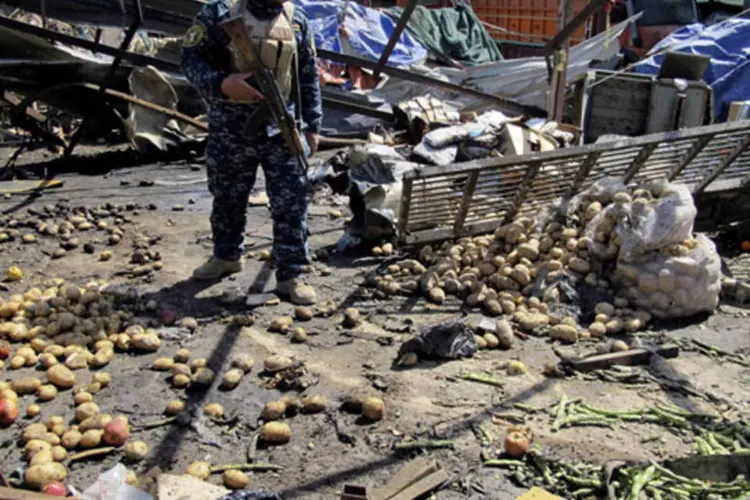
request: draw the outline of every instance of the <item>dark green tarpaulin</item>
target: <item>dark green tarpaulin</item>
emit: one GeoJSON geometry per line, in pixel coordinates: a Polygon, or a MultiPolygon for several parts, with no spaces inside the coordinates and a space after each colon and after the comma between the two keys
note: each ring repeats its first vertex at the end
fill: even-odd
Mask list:
{"type": "MultiPolygon", "coordinates": [[[[495,42],[489,35],[474,12],[469,6],[460,3],[454,8],[428,9],[422,6],[417,7],[413,13],[407,26],[408,31],[428,48],[431,52],[449,57],[467,66],[475,66],[502,60],[502,56],[495,42]]],[[[389,13],[398,20],[403,10],[401,7],[389,8],[389,13]]]]}

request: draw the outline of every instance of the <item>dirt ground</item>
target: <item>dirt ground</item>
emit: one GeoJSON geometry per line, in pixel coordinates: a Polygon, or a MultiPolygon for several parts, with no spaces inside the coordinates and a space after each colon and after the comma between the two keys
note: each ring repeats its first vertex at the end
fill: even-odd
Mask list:
{"type": "MultiPolygon", "coordinates": [[[[159,470],[182,473],[190,462],[202,459],[216,465],[244,463],[263,406],[282,394],[265,388],[258,368],[269,354],[282,354],[303,362],[315,383],[304,394],[325,394],[331,403],[330,412],[289,418],[294,437],[288,445],[257,449],[255,460],[282,466],[282,472],[252,473],[249,488],[274,492],[285,498],[337,498],[345,484],[380,486],[419,451],[395,452],[393,444],[411,439],[453,440],[453,449],[426,450],[452,478],[450,484],[434,496],[441,499],[514,498],[523,491],[500,470],[482,467],[482,449],[501,450],[506,427],[521,417],[534,430],[536,446],[547,456],[598,464],[613,460],[658,460],[691,454],[691,437],[654,424],[627,423],[611,428],[581,426],[552,431],[552,415],[542,412],[526,415],[513,406],[516,402],[541,407],[555,403],[563,394],[603,409],[628,410],[666,401],[689,411],[725,411],[730,402],[744,416],[750,399],[750,367],[721,356],[711,357],[689,348],[668,362],[676,376],[693,381],[696,391],[713,397],[688,396],[642,376],[636,383],[614,382],[595,373],[551,376],[549,368],[560,361],[548,339],[518,340],[512,351],[483,350],[472,359],[446,362],[422,361],[411,370],[392,367],[400,345],[421,326],[464,314],[457,302],[435,307],[419,297],[381,301],[359,298],[358,287],[367,272],[383,262],[367,255],[338,255],[331,249],[344,231],[348,200],[330,195],[318,197],[310,209],[311,252],[329,248],[329,258],[315,261],[309,279],[317,288],[320,301],[331,299],[342,309],[356,304],[366,319],[354,330],[341,327],[341,312],[302,324],[310,337],[306,343],[293,343],[289,336],[267,331],[272,317],[294,314],[289,304],[262,305],[248,312],[243,296],[276,286],[268,263],[258,258],[271,244],[271,219],[265,205],[248,206],[246,270],[224,281],[207,285],[190,281],[190,272],[210,254],[209,197],[200,160],[141,165],[129,163],[129,155],[108,153],[93,160],[79,157],[81,173],[59,173],[65,185],[30,199],[23,193],[0,199],[0,218],[27,218],[28,210],[67,200],[71,206],[126,205],[154,206],[125,212],[130,220],[123,242],[109,247],[99,231],[81,236],[96,247],[91,255],[79,247],[58,260],[50,257],[57,243],[49,238],[27,246],[17,240],[0,246],[0,268],[16,265],[24,270],[23,281],[10,283],[0,296],[21,292],[50,277],[60,277],[81,285],[95,278],[133,287],[147,300],[157,300],[159,309],[174,309],[180,317],[194,316],[201,325],[194,334],[168,327],[159,352],[145,355],[118,354],[106,369],[114,381],[95,397],[103,412],[126,414],[135,428],[133,435],[151,446],[147,460],[128,466],[141,477],[159,470]],[[181,346],[208,360],[208,366],[222,375],[236,353],[250,353],[257,365],[234,391],[218,390],[219,376],[210,390],[185,392],[173,389],[166,374],[148,369],[155,358],[173,355],[181,346]],[[225,424],[202,420],[192,426],[167,425],[148,430],[136,427],[162,419],[167,401],[183,398],[191,408],[217,401],[226,407],[225,424]],[[151,248],[160,253],[164,266],[150,279],[129,277],[133,237],[138,233],[162,238],[151,248]],[[338,402],[350,394],[379,394],[387,406],[386,418],[374,424],[362,423],[357,416],[338,411],[338,402]],[[484,372],[505,382],[502,388],[460,379],[463,372],[484,372]],[[523,376],[507,376],[502,365],[510,359],[523,360],[529,371],[523,376]],[[235,326],[225,318],[249,312],[256,317],[252,327],[235,326]],[[100,262],[97,255],[107,247],[115,254],[109,262],[100,262]]],[[[677,326],[673,325],[626,339],[632,343],[668,338],[689,346],[691,338],[732,352],[745,353],[750,347],[747,313],[738,307],[724,306],[714,315],[677,326]]],[[[42,406],[42,414],[1,431],[0,470],[7,475],[26,464],[15,440],[22,426],[57,414],[72,417],[72,398],[65,392],[42,406]]],[[[121,459],[117,453],[70,466],[70,483],[82,490],[121,459]]],[[[9,372],[7,367],[1,379],[10,380],[35,373],[33,367],[9,372]]],[[[586,342],[564,352],[594,353],[598,343],[586,342]]],[[[45,163],[44,153],[34,152],[21,157],[21,163],[45,163]]],[[[83,147],[77,155],[97,155],[101,149],[83,147]]],[[[26,395],[20,402],[22,412],[35,398],[26,395]]],[[[3,165],[13,150],[0,150],[0,161],[3,165]]],[[[262,175],[254,194],[263,194],[262,175]]],[[[220,483],[221,475],[214,475],[210,481],[220,483]]],[[[633,372],[648,374],[645,367],[633,372]]]]}

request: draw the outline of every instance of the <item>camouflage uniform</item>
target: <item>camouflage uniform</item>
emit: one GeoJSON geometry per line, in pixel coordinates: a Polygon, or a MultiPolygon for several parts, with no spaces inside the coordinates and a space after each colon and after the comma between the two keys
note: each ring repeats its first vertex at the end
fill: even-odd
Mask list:
{"type": "MultiPolygon", "coordinates": [[[[206,147],[206,161],[209,190],[214,197],[211,218],[215,257],[227,261],[238,260],[242,255],[248,198],[255,181],[257,168],[260,163],[264,170],[273,221],[273,257],[279,282],[295,278],[302,273],[302,266],[309,262],[307,238],[307,208],[310,192],[306,174],[298,163],[289,153],[284,141],[276,127],[257,127],[253,135],[248,136],[244,127],[256,106],[229,101],[221,92],[222,81],[232,73],[229,49],[230,40],[219,23],[225,20],[233,0],[213,0],[204,5],[184,39],[182,51],[182,68],[187,77],[209,103],[209,135],[206,147]]],[[[292,19],[298,50],[298,73],[295,77],[299,89],[302,117],[306,132],[318,133],[323,116],[313,38],[303,13],[295,9],[292,19]]],[[[248,0],[248,7],[252,15],[260,19],[277,16],[282,7],[262,4],[257,0],[248,0]]],[[[290,110],[293,114],[297,92],[289,101],[290,110]]]]}

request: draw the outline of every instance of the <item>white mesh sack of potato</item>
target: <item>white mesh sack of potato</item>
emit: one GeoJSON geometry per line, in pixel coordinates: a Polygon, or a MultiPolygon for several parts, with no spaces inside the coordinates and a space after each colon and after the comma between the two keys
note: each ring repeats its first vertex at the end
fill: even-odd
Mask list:
{"type": "Polygon", "coordinates": [[[688,317],[700,313],[714,311],[718,305],[721,288],[721,262],[714,243],[704,235],[698,234],[695,238],[660,250],[643,255],[635,261],[617,263],[616,272],[621,289],[632,304],[649,312],[655,317],[666,318],[688,317]]]}

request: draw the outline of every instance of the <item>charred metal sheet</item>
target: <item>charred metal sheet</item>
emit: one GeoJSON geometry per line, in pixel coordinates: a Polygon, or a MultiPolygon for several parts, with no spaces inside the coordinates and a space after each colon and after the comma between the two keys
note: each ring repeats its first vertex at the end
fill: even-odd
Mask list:
{"type": "Polygon", "coordinates": [[[699,204],[701,197],[747,188],[750,184],[750,121],[740,121],[656,134],[546,152],[439,167],[425,165],[405,174],[402,201],[398,225],[401,242],[405,244],[428,242],[490,232],[515,215],[533,214],[558,197],[571,197],[605,177],[616,177],[633,184],[659,180],[668,180],[689,186],[699,204]]]}

